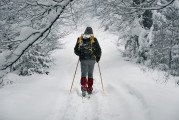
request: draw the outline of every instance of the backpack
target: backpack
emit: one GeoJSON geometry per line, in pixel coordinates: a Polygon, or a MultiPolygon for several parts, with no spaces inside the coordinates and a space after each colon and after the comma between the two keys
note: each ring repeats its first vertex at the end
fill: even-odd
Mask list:
{"type": "Polygon", "coordinates": [[[78,39],[78,49],[80,50],[84,57],[88,56],[93,55],[93,43],[95,42],[94,39],[94,35],[92,34],[90,34],[90,41],[87,41],[83,40],[83,35],[84,37],[83,33],[78,39]]]}

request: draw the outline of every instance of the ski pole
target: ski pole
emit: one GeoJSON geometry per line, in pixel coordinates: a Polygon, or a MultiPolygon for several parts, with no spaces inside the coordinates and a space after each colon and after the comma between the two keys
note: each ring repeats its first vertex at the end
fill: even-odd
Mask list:
{"type": "Polygon", "coordinates": [[[103,84],[101,71],[100,66],[98,61],[98,66],[100,74],[101,81],[102,87],[103,93],[104,91],[104,89],[103,84]]]}
{"type": "Polygon", "coordinates": [[[76,73],[78,67],[79,61],[80,60],[78,60],[75,72],[71,86],[70,92],[70,94],[73,86],[73,85],[76,73]]]}

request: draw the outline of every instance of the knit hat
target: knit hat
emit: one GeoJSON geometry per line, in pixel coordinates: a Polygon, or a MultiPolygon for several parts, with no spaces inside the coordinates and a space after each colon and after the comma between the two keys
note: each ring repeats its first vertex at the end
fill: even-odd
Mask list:
{"type": "Polygon", "coordinates": [[[87,27],[84,33],[85,34],[93,34],[93,31],[91,27],[87,27]]]}

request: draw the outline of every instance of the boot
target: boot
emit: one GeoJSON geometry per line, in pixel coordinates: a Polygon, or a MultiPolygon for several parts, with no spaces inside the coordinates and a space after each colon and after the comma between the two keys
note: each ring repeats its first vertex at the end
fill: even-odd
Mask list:
{"type": "Polygon", "coordinates": [[[88,86],[87,90],[88,94],[92,94],[93,89],[92,85],[93,87],[93,78],[88,78],[88,86]]]}
{"type": "Polygon", "coordinates": [[[86,96],[87,85],[87,81],[86,77],[82,77],[81,80],[81,86],[82,96],[86,96]]]}

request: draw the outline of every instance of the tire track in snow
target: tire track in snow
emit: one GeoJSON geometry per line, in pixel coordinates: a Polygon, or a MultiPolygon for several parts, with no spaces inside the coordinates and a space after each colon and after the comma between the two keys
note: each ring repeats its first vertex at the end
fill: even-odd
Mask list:
{"type": "Polygon", "coordinates": [[[53,120],[106,120],[105,114],[111,114],[111,116],[107,118],[111,118],[113,116],[111,113],[103,112],[104,109],[105,111],[105,107],[107,102],[105,99],[106,96],[103,96],[101,92],[99,87],[100,85],[99,81],[94,80],[94,92],[91,96],[89,100],[86,97],[84,100],[84,104],[82,100],[80,86],[74,88],[71,94],[67,95],[66,101],[63,106],[62,105],[58,113],[58,117],[55,117],[57,118],[53,120]]]}
{"type": "Polygon", "coordinates": [[[125,114],[122,116],[126,119],[124,120],[149,120],[151,119],[150,114],[150,110],[149,112],[148,106],[145,101],[142,95],[141,93],[140,95],[140,92],[128,85],[124,83],[121,84],[120,85],[121,86],[116,86],[120,84],[112,83],[114,84],[108,84],[108,87],[112,90],[109,92],[113,92],[113,94],[116,94],[117,98],[115,98],[119,100],[118,107],[120,104],[124,104],[121,106],[123,107],[123,111],[127,111],[123,113],[128,113],[130,114],[125,114]]]}
{"type": "Polygon", "coordinates": [[[117,89],[115,85],[110,83],[106,83],[107,86],[105,88],[106,93],[105,96],[100,97],[101,99],[102,102],[103,100],[104,106],[102,110],[101,110],[103,115],[104,115],[102,119],[103,120],[109,119],[114,120],[133,120],[133,118],[129,115],[133,113],[132,112],[128,103],[128,100],[124,97],[124,93],[118,91],[119,89],[119,88],[117,89]]]}
{"type": "Polygon", "coordinates": [[[140,102],[142,106],[141,106],[144,111],[143,110],[143,114],[145,114],[147,116],[148,120],[151,120],[152,119],[151,116],[150,110],[148,105],[146,101],[145,100],[144,96],[140,93],[141,92],[137,90],[133,87],[128,84],[123,82],[123,86],[124,86],[128,89],[129,95],[130,93],[133,97],[137,98],[135,99],[139,101],[139,104],[140,102]]]}

